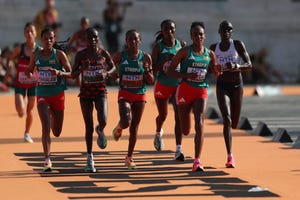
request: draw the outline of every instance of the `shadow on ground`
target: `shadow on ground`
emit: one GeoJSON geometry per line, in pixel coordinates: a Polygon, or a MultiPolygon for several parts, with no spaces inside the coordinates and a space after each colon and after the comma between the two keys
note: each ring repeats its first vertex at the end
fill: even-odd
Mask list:
{"type": "Polygon", "coordinates": [[[155,152],[153,151],[136,151],[134,155],[135,161],[138,167],[136,170],[127,170],[123,163],[124,156],[127,152],[119,151],[114,151],[110,152],[102,152],[94,153],[95,164],[98,171],[95,173],[84,173],[85,162],[85,153],[81,152],[56,152],[52,153],[52,157],[54,168],[52,172],[45,173],[41,171],[44,158],[42,153],[15,153],[16,156],[33,168],[33,171],[17,172],[7,172],[4,178],[13,177],[29,176],[36,172],[42,177],[52,179],[48,182],[59,191],[57,192],[66,193],[70,199],[86,199],[109,198],[127,198],[166,197],[189,197],[204,196],[243,197],[278,197],[278,195],[266,190],[253,192],[249,192],[249,189],[258,187],[237,177],[233,177],[224,171],[209,166],[205,166],[205,172],[191,172],[192,158],[186,158],[186,162],[177,162],[173,160],[174,152],[170,151],[155,152]],[[80,180],[75,179],[80,176],[80,180]],[[53,181],[53,177],[58,180],[53,181]]]}

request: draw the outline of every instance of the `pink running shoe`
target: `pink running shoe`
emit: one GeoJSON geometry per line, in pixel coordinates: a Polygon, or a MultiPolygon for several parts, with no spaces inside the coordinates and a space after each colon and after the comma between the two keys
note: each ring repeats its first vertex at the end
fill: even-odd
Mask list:
{"type": "Polygon", "coordinates": [[[204,168],[200,162],[200,160],[199,159],[195,159],[193,165],[192,170],[193,172],[200,171],[204,171],[204,168]]]}
{"type": "Polygon", "coordinates": [[[232,154],[228,156],[227,163],[225,164],[226,168],[235,168],[235,163],[233,155],[232,154]]]}

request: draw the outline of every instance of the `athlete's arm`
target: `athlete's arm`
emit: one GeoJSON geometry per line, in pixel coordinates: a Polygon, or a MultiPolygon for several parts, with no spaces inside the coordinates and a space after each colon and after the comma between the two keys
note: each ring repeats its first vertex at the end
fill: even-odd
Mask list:
{"type": "Polygon", "coordinates": [[[117,79],[119,75],[118,71],[119,73],[119,66],[121,61],[122,55],[121,51],[120,53],[117,53],[113,58],[113,60],[112,58],[114,65],[115,63],[116,71],[117,71],[116,74],[117,72],[116,79],[117,79]]]}
{"type": "Polygon", "coordinates": [[[108,67],[107,76],[108,77],[113,77],[111,78],[116,79],[117,75],[117,70],[113,61],[111,57],[111,56],[108,51],[104,50],[103,49],[102,54],[106,59],[106,63],[108,67]]]}
{"type": "Polygon", "coordinates": [[[154,81],[154,79],[152,67],[152,61],[151,57],[148,53],[144,53],[144,59],[145,59],[143,67],[144,67],[145,73],[146,81],[148,84],[152,84],[154,81]]]}
{"type": "Polygon", "coordinates": [[[11,71],[12,72],[13,65],[11,65],[11,61],[16,58],[19,57],[19,56],[21,52],[21,47],[19,46],[15,48],[11,55],[11,56],[8,57],[6,61],[6,70],[7,68],[5,75],[6,78],[10,77],[12,75],[11,71]]]}
{"type": "Polygon", "coordinates": [[[209,52],[211,60],[209,64],[209,67],[208,72],[213,73],[215,77],[218,77],[220,75],[221,71],[221,65],[217,63],[216,57],[215,53],[211,50],[209,50],[209,52]]]}
{"type": "Polygon", "coordinates": [[[59,62],[65,70],[66,71],[56,70],[56,75],[61,76],[68,78],[72,78],[71,74],[72,68],[68,59],[66,55],[63,51],[57,49],[57,57],[59,62]]]}
{"type": "Polygon", "coordinates": [[[187,42],[182,40],[180,40],[181,46],[182,48],[186,46],[187,42]]]}
{"type": "Polygon", "coordinates": [[[171,77],[180,78],[195,78],[197,77],[197,73],[183,73],[176,71],[177,66],[178,66],[181,61],[187,58],[188,54],[188,47],[183,47],[185,48],[181,48],[173,58],[170,66],[167,71],[167,75],[171,77]]]}
{"type": "Polygon", "coordinates": [[[236,67],[240,69],[241,70],[247,70],[252,68],[252,64],[250,58],[250,57],[243,42],[242,42],[238,40],[234,40],[234,45],[239,55],[243,60],[244,63],[237,65],[236,67]]]}
{"type": "Polygon", "coordinates": [[[153,74],[155,75],[158,71],[162,70],[163,67],[165,63],[166,62],[172,59],[175,56],[172,54],[170,54],[164,59],[160,62],[158,62],[158,60],[160,52],[159,44],[157,42],[156,44],[153,48],[151,56],[153,68],[153,74]]]}
{"type": "Polygon", "coordinates": [[[79,76],[81,72],[80,68],[81,66],[81,62],[83,58],[82,57],[82,52],[78,52],[77,54],[76,52],[74,64],[72,67],[72,71],[71,74],[72,78],[75,78],[79,76]]]}

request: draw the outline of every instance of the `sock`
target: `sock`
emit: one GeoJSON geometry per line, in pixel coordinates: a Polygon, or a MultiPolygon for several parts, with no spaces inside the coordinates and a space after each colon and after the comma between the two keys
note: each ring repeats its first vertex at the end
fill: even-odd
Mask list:
{"type": "Polygon", "coordinates": [[[46,157],[45,159],[45,163],[47,163],[51,162],[51,161],[50,157],[46,157]]]}
{"type": "Polygon", "coordinates": [[[93,160],[93,153],[89,154],[87,154],[88,159],[89,158],[92,158],[93,160]]]}
{"type": "Polygon", "coordinates": [[[160,137],[162,137],[163,133],[163,129],[159,130],[161,131],[156,131],[156,135],[160,137]]]}
{"type": "Polygon", "coordinates": [[[181,145],[176,145],[176,152],[181,151],[182,150],[181,145]]]}
{"type": "Polygon", "coordinates": [[[194,162],[199,162],[200,164],[200,159],[195,157],[194,160],[194,162]]]}

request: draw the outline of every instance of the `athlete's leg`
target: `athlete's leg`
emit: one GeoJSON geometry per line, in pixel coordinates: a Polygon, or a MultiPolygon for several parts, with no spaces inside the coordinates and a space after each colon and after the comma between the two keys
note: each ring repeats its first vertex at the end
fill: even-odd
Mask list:
{"type": "Polygon", "coordinates": [[[227,153],[230,154],[231,152],[232,144],[231,125],[232,125],[230,109],[230,100],[228,92],[224,89],[217,86],[216,92],[217,96],[218,105],[223,119],[223,134],[225,142],[227,153]]]}
{"type": "Polygon", "coordinates": [[[55,137],[59,137],[61,133],[64,119],[64,110],[65,96],[64,92],[61,93],[51,98],[51,102],[50,109],[49,108],[51,115],[50,121],[51,123],[51,127],[53,134],[55,137]]]}
{"type": "Polygon", "coordinates": [[[51,113],[52,113],[51,120],[51,127],[53,134],[55,137],[59,137],[62,131],[62,127],[64,119],[64,110],[56,110],[50,109],[52,110],[51,113]]]}
{"type": "Polygon", "coordinates": [[[243,88],[241,85],[240,87],[234,88],[230,96],[231,112],[232,128],[235,129],[236,129],[240,118],[241,108],[242,108],[243,92],[243,88]]]}
{"type": "Polygon", "coordinates": [[[132,115],[132,119],[129,130],[130,134],[129,137],[128,154],[126,154],[130,157],[132,156],[136,142],[137,138],[138,129],[145,106],[145,102],[143,101],[137,101],[139,102],[134,102],[132,105],[132,111],[131,109],[132,115]]]}
{"type": "Polygon", "coordinates": [[[168,112],[168,99],[164,98],[157,98],[156,96],[155,100],[158,112],[158,116],[156,118],[156,132],[160,132],[162,128],[163,124],[166,119],[168,112]]]}
{"type": "Polygon", "coordinates": [[[180,126],[179,116],[178,112],[178,108],[176,102],[175,95],[174,93],[171,97],[171,101],[173,106],[175,122],[175,127],[174,129],[175,133],[176,145],[181,145],[182,141],[182,134],[180,126]]]}
{"type": "Polygon", "coordinates": [[[129,103],[124,100],[119,100],[118,105],[119,103],[119,113],[120,119],[119,124],[120,128],[125,129],[129,127],[131,119],[130,112],[131,112],[131,108],[130,103],[129,103]]]}
{"type": "Polygon", "coordinates": [[[178,105],[178,112],[180,124],[181,129],[181,133],[185,135],[188,135],[190,133],[190,129],[191,123],[190,114],[192,106],[191,104],[180,104],[182,105],[178,105]]]}
{"type": "Polygon", "coordinates": [[[43,104],[38,104],[37,107],[41,123],[42,127],[42,141],[45,158],[49,158],[51,150],[50,152],[50,149],[51,144],[50,131],[50,126],[51,128],[50,121],[50,117],[49,108],[48,110],[49,105],[46,103],[41,103],[43,104]]]}
{"type": "Polygon", "coordinates": [[[195,124],[195,135],[194,139],[195,147],[195,158],[200,158],[200,157],[202,150],[203,142],[204,138],[203,129],[204,124],[205,112],[207,104],[207,98],[199,98],[201,99],[197,99],[193,104],[193,109],[195,124]]]}
{"type": "Polygon", "coordinates": [[[93,123],[93,100],[88,98],[80,98],[80,102],[82,114],[85,124],[85,139],[86,143],[87,153],[90,154],[92,153],[93,135],[94,128],[93,123]]]}
{"type": "Polygon", "coordinates": [[[97,111],[97,117],[100,131],[103,132],[104,129],[107,123],[107,114],[108,112],[107,97],[105,93],[104,96],[96,97],[95,100],[95,107],[97,111]]]}
{"type": "Polygon", "coordinates": [[[25,95],[24,95],[20,93],[15,93],[15,107],[19,117],[23,117],[25,113],[26,102],[25,101],[25,95]]]}
{"type": "Polygon", "coordinates": [[[28,100],[26,114],[26,120],[25,129],[25,133],[29,133],[33,122],[33,110],[35,103],[35,101],[36,97],[34,96],[28,96],[28,100]]]}

